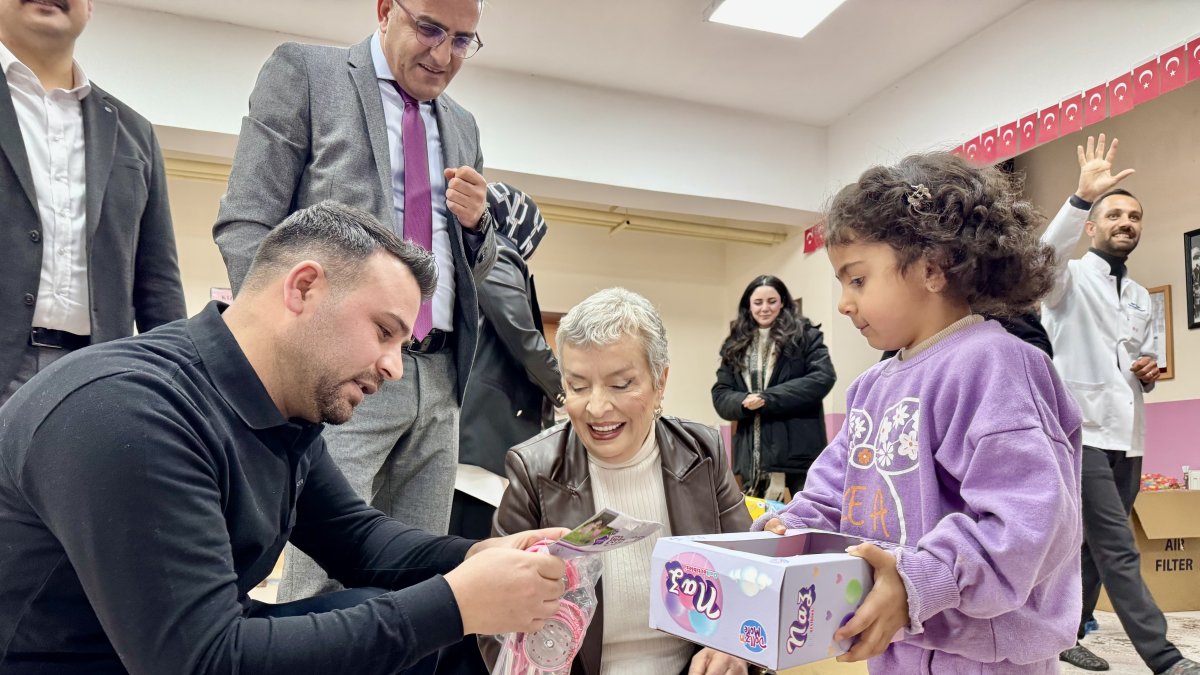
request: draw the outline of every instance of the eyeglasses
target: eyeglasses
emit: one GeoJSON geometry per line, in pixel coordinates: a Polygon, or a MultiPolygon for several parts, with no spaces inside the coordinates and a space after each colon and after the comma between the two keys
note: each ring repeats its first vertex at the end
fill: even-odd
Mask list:
{"type": "Polygon", "coordinates": [[[405,12],[414,24],[416,36],[420,43],[432,49],[438,47],[449,38],[451,39],[451,54],[456,57],[466,59],[476,54],[483,45],[477,34],[467,35],[456,34],[452,36],[443,28],[435,24],[417,19],[412,13],[397,0],[393,0],[393,3],[405,12]]]}

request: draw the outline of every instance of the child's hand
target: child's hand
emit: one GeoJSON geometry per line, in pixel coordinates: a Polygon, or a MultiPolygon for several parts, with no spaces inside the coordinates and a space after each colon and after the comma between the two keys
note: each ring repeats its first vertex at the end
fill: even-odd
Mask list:
{"type": "Polygon", "coordinates": [[[778,535],[784,535],[787,529],[779,518],[770,518],[764,527],[764,531],[771,532],[778,535]]]}
{"type": "Polygon", "coordinates": [[[694,655],[687,675],[745,675],[747,671],[747,663],[741,660],[710,648],[704,648],[694,655]]]}
{"type": "Polygon", "coordinates": [[[881,654],[886,650],[895,634],[909,623],[907,591],[897,569],[896,557],[873,544],[866,543],[846,549],[848,553],[866,560],[874,569],[874,585],[864,601],[849,622],[834,634],[835,641],[859,636],[848,652],[838,657],[837,661],[848,662],[865,660],[881,654]]]}

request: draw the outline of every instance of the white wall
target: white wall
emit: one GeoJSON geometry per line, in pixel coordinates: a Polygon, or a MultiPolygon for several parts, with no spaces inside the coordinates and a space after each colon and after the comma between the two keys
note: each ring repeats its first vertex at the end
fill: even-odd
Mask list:
{"type": "Polygon", "coordinates": [[[975,35],[866,102],[846,118],[829,127],[829,186],[839,186],[852,180],[870,164],[892,160],[913,151],[953,146],[988,129],[1005,123],[1121,74],[1200,31],[1200,3],[1192,0],[1160,0],[1133,2],[1126,0],[1034,0],[975,35]]]}
{"type": "MultiPolygon", "coordinates": [[[[478,117],[487,167],[583,182],[816,210],[826,169],[825,130],[751,113],[576,85],[467,65],[448,91],[478,117]]],[[[93,79],[158,125],[229,134],[237,134],[258,70],[277,44],[305,38],[111,5],[101,4],[80,41],[77,56],[93,79]]]]}

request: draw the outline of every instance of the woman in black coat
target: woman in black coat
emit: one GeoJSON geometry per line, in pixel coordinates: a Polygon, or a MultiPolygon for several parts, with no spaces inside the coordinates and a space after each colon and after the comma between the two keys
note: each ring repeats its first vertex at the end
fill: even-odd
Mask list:
{"type": "Polygon", "coordinates": [[[711,394],[718,415],[737,424],[733,445],[733,468],[748,495],[784,500],[784,485],[792,495],[802,489],[808,469],[827,443],[822,402],[837,378],[820,330],[799,312],[784,282],[766,274],[753,280],[743,292],[730,332],[721,349],[721,362],[711,394]]]}

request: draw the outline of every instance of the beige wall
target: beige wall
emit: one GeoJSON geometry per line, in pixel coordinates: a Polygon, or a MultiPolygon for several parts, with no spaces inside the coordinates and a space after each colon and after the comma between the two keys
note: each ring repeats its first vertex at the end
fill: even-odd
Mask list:
{"type": "MultiPolygon", "coordinates": [[[[719,423],[709,396],[717,362],[716,355],[732,315],[732,304],[725,302],[725,244],[634,232],[609,233],[596,227],[554,223],[532,261],[541,306],[544,311],[563,312],[598,289],[619,285],[644,295],[659,308],[668,332],[672,365],[669,377],[665,407],[669,413],[712,424],[719,423]]],[[[189,314],[195,313],[208,302],[210,287],[228,287],[224,265],[210,234],[224,184],[171,177],[169,187],[182,274],[189,314]]],[[[760,252],[771,249],[752,247],[760,252]]]]}
{"type": "MultiPolygon", "coordinates": [[[[1074,148],[1085,141],[1087,135],[1101,132],[1121,139],[1115,168],[1135,168],[1137,172],[1121,185],[1138,196],[1146,212],[1141,243],[1129,259],[1130,276],[1146,287],[1170,284],[1172,292],[1171,314],[1174,331],[1175,380],[1161,382],[1146,400],[1156,402],[1200,398],[1200,330],[1187,329],[1183,233],[1200,227],[1200,162],[1197,158],[1200,147],[1200,85],[1194,83],[1138,107],[1131,112],[1033,150],[1016,161],[1017,168],[1027,174],[1026,195],[1050,218],[1076,187],[1079,172],[1074,148]]],[[[1087,241],[1082,237],[1076,256],[1086,251],[1087,241]]]]}
{"type": "Polygon", "coordinates": [[[717,353],[733,314],[725,299],[725,244],[636,232],[609,233],[598,227],[551,223],[549,233],[530,262],[542,310],[563,313],[598,289],[619,285],[647,297],[658,308],[667,331],[671,364],[664,407],[668,413],[715,425],[720,421],[711,404],[710,392],[717,364],[717,353]]]}
{"type": "Polygon", "coordinates": [[[224,191],[224,185],[211,182],[174,178],[168,178],[168,187],[186,302],[189,315],[196,313],[209,301],[211,287],[228,287],[228,278],[218,249],[212,239],[211,228],[215,221],[219,200],[224,191]]]}

